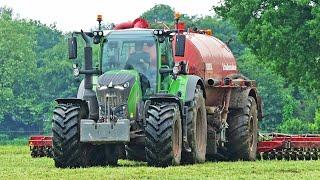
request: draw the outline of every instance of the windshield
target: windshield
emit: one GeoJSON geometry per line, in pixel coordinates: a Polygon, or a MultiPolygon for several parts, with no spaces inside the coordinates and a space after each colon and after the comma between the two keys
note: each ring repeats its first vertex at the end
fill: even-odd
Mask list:
{"type": "Polygon", "coordinates": [[[127,69],[129,70],[133,69],[139,72],[141,77],[141,81],[147,80],[151,88],[155,91],[156,83],[156,71],[157,61],[155,39],[151,36],[135,36],[113,35],[111,34],[107,39],[107,41],[104,45],[102,57],[102,71],[105,72],[111,70],[120,70],[127,69]]]}

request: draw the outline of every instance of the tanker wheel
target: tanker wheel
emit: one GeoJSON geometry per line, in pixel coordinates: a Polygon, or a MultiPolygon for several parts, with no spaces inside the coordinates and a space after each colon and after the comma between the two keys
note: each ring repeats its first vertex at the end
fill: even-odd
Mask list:
{"type": "Polygon", "coordinates": [[[146,140],[145,144],[146,160],[148,164],[152,166],[165,167],[171,165],[176,165],[180,164],[181,159],[182,139],[182,130],[180,114],[179,107],[175,104],[166,104],[162,105],[150,105],[147,113],[145,133],[146,133],[146,140]]]}
{"type": "Polygon", "coordinates": [[[182,161],[185,163],[201,163],[205,161],[206,157],[207,135],[207,121],[205,105],[205,100],[203,96],[203,91],[202,91],[200,86],[197,86],[195,93],[194,106],[190,112],[188,113],[191,115],[187,118],[189,118],[188,127],[188,141],[191,147],[191,152],[183,152],[182,157],[182,161]]]}
{"type": "Polygon", "coordinates": [[[227,122],[228,122],[229,126],[227,130],[227,139],[228,141],[227,146],[229,158],[232,160],[256,160],[257,142],[258,121],[257,118],[257,107],[255,99],[253,97],[249,96],[246,101],[242,109],[234,111],[229,114],[227,122]]]}
{"type": "Polygon", "coordinates": [[[54,156],[55,166],[60,168],[73,167],[79,167],[87,165],[86,160],[87,159],[86,152],[86,145],[80,143],[80,126],[79,122],[80,116],[80,107],[73,105],[59,104],[55,109],[53,115],[53,123],[52,127],[53,137],[52,142],[53,140],[53,152],[54,156]]]}
{"type": "Polygon", "coordinates": [[[129,145],[131,144],[125,146],[126,153],[126,156],[128,160],[141,161],[146,161],[145,154],[145,146],[143,145],[129,145]]]}

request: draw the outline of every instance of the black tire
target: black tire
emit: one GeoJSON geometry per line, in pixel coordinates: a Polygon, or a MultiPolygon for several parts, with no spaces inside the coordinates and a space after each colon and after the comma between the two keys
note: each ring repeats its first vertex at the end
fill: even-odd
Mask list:
{"type": "Polygon", "coordinates": [[[145,146],[143,145],[129,145],[131,144],[125,146],[126,153],[126,156],[128,160],[141,161],[146,161],[145,152],[145,146]]]}
{"type": "Polygon", "coordinates": [[[181,159],[182,139],[182,130],[180,112],[178,106],[175,104],[167,104],[163,105],[150,105],[147,113],[145,133],[146,133],[146,140],[145,144],[146,158],[147,163],[152,166],[165,167],[171,165],[176,165],[180,164],[181,159]]]}
{"type": "Polygon", "coordinates": [[[229,112],[227,123],[228,121],[229,126],[226,132],[227,136],[228,144],[227,142],[228,155],[231,160],[256,160],[257,142],[258,142],[257,137],[258,126],[257,113],[257,107],[255,99],[253,97],[249,96],[242,109],[238,110],[233,110],[229,112]]]}
{"type": "Polygon", "coordinates": [[[126,145],[123,144],[119,145],[118,149],[119,148],[118,158],[121,159],[126,159],[126,153],[125,146],[126,145]]]}
{"type": "Polygon", "coordinates": [[[183,152],[182,158],[184,163],[191,164],[197,163],[201,163],[205,162],[206,158],[207,135],[207,120],[205,104],[205,100],[203,96],[203,91],[202,91],[200,86],[199,85],[196,89],[194,102],[194,106],[190,112],[189,111],[188,133],[188,141],[191,147],[191,152],[183,152]]]}
{"type": "Polygon", "coordinates": [[[32,158],[36,158],[38,156],[37,149],[36,147],[33,147],[31,151],[31,156],[32,158]]]}
{"type": "Polygon", "coordinates": [[[64,168],[69,167],[71,168],[76,167],[87,166],[86,160],[87,158],[85,145],[80,143],[80,132],[79,128],[80,110],[78,106],[73,105],[59,104],[55,109],[53,115],[53,122],[52,126],[53,138],[53,152],[54,156],[55,166],[59,168],[64,168]]]}

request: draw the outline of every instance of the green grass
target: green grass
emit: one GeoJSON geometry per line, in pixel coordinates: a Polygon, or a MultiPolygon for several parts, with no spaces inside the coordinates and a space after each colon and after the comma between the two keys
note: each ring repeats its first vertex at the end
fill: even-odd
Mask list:
{"type": "Polygon", "coordinates": [[[233,162],[208,162],[203,164],[162,168],[149,167],[144,163],[122,160],[120,160],[118,167],[100,167],[69,169],[61,169],[55,168],[53,160],[49,158],[31,158],[28,146],[7,146],[0,146],[0,179],[80,179],[165,179],[250,179],[320,179],[320,161],[279,161],[233,162]]]}

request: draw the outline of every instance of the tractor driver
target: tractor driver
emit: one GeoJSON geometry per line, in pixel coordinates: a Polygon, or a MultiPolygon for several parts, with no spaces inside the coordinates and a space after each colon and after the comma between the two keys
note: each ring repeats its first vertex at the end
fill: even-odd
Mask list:
{"type": "Polygon", "coordinates": [[[135,52],[129,55],[128,59],[125,66],[125,69],[135,69],[139,71],[141,73],[145,73],[148,71],[150,64],[150,54],[146,52],[143,50],[144,46],[144,42],[140,41],[137,41],[135,44],[135,52]]]}
{"type": "Polygon", "coordinates": [[[150,82],[148,79],[147,75],[150,65],[150,54],[144,51],[144,42],[140,41],[136,41],[138,42],[135,42],[135,52],[129,55],[128,59],[125,66],[125,69],[136,69],[140,74],[140,76],[142,92],[144,95],[146,91],[146,89],[150,88],[150,82]]]}

